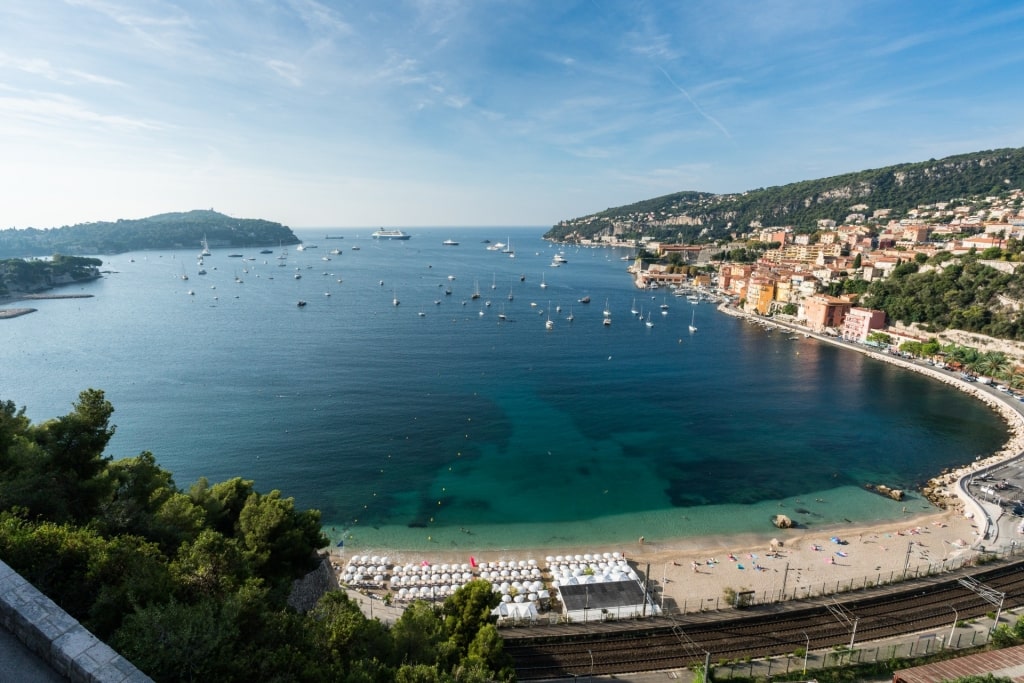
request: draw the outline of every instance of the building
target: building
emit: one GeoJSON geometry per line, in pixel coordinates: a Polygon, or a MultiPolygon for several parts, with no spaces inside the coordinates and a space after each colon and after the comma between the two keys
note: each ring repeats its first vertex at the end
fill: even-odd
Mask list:
{"type": "Polygon", "coordinates": [[[610,581],[559,586],[560,601],[563,607],[563,614],[569,622],[586,622],[652,616],[661,611],[637,580],[610,581]]]}
{"type": "Polygon", "coordinates": [[[868,337],[871,332],[885,328],[885,311],[856,307],[852,307],[844,317],[841,329],[841,337],[846,340],[863,343],[868,337]]]}
{"type": "Polygon", "coordinates": [[[831,331],[838,334],[846,314],[852,309],[852,304],[846,299],[820,294],[804,299],[802,317],[811,330],[818,333],[827,333],[831,331]]]}

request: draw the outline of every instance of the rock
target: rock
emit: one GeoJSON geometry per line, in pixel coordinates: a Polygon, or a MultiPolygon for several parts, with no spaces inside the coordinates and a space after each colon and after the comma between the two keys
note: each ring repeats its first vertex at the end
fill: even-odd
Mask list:
{"type": "Polygon", "coordinates": [[[772,517],[772,524],[778,528],[790,528],[794,525],[792,520],[787,516],[783,514],[777,514],[772,517]]]}

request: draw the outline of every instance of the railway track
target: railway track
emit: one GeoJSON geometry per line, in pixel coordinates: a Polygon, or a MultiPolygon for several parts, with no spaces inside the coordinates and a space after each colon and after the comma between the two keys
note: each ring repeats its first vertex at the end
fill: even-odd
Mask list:
{"type": "Polygon", "coordinates": [[[1024,560],[994,568],[918,580],[883,589],[874,589],[840,602],[833,600],[802,601],[749,609],[742,614],[690,615],[674,619],[661,618],[634,628],[507,638],[504,647],[513,659],[520,681],[594,674],[621,674],[702,665],[708,652],[713,663],[722,659],[756,658],[791,653],[809,643],[813,650],[951,626],[955,619],[966,620],[997,610],[994,605],[959,582],[967,576],[1004,595],[1003,608],[1008,609],[1024,605],[1024,560]]]}

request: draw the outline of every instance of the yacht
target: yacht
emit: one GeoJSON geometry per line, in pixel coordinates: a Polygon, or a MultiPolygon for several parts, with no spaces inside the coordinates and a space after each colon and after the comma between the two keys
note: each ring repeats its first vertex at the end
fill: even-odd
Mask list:
{"type": "Polygon", "coordinates": [[[451,239],[447,239],[442,242],[443,247],[444,246],[458,246],[459,242],[451,239]]]}

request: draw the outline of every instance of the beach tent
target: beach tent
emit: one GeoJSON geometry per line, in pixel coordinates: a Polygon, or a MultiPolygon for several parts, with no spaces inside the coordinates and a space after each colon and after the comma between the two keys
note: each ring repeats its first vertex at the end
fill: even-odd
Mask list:
{"type": "Polygon", "coordinates": [[[535,621],[540,617],[536,605],[532,602],[504,602],[500,604],[491,612],[492,616],[496,616],[501,620],[518,621],[535,621]]]}

